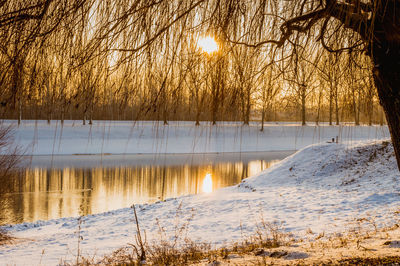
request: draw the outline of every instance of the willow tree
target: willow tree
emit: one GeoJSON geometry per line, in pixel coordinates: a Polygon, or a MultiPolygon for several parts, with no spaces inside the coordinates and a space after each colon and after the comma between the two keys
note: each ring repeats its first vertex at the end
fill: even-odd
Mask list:
{"type": "MultiPolygon", "coordinates": [[[[0,72],[0,85],[10,91],[8,100],[18,99],[25,89],[23,73],[29,73],[13,59],[17,55],[21,58],[36,45],[41,44],[46,37],[55,34],[54,38],[63,33],[61,28],[68,24],[71,42],[79,42],[79,28],[83,29],[87,39],[79,50],[70,54],[72,67],[78,73],[78,69],[94,58],[118,54],[121,64],[132,58],[144,65],[163,61],[160,57],[165,56],[165,51],[182,52],[184,47],[177,49],[183,38],[192,34],[196,35],[209,34],[217,38],[225,47],[224,52],[229,53],[228,44],[238,45],[243,44],[250,47],[260,47],[264,44],[272,44],[282,48],[281,53],[270,60],[275,61],[283,60],[301,50],[304,43],[316,41],[320,48],[340,56],[345,52],[358,53],[370,58],[371,69],[380,102],[384,109],[391,134],[399,167],[400,165],[400,18],[396,13],[400,0],[301,0],[295,1],[261,0],[119,0],[112,1],[96,0],[36,0],[32,1],[16,0],[10,1],[0,0],[0,59],[8,60],[5,70],[0,72]],[[144,59],[146,51],[155,51],[147,63],[144,59]],[[14,72],[14,83],[2,82],[14,72]]],[[[175,89],[170,86],[159,86],[155,88],[155,99],[162,98],[165,88],[175,89]]],[[[226,96],[225,84],[221,83],[222,93],[218,94],[218,101],[223,101],[226,96]]],[[[228,74],[221,68],[212,73],[218,78],[228,74]]],[[[169,64],[176,64],[175,60],[163,60],[169,64]]],[[[176,82],[178,90],[182,89],[180,82],[176,82]]],[[[168,54],[168,58],[179,58],[172,54],[168,54]]],[[[288,70],[283,66],[282,71],[288,70]]]]}
{"type": "MultiPolygon", "coordinates": [[[[266,37],[264,41],[245,45],[256,47],[268,43],[273,43],[285,49],[303,44],[296,42],[297,32],[307,37],[317,40],[325,50],[331,53],[342,53],[346,51],[352,53],[362,52],[370,58],[373,76],[380,102],[385,112],[397,160],[398,167],[400,168],[400,17],[397,13],[399,12],[400,0],[313,0],[287,1],[262,0],[256,1],[259,8],[269,4],[275,7],[274,12],[264,13],[263,17],[268,15],[270,20],[281,20],[280,26],[281,36],[274,40],[266,37]]],[[[249,30],[258,30],[262,28],[268,32],[265,22],[269,19],[264,19],[259,26],[249,30]]],[[[233,41],[240,44],[240,39],[233,41]]]]}
{"type": "MultiPolygon", "coordinates": [[[[370,0],[366,1],[354,0],[341,1],[333,0],[320,0],[313,10],[309,10],[305,7],[299,9],[301,15],[295,17],[283,23],[281,27],[283,33],[282,38],[282,43],[291,35],[293,31],[300,31],[305,32],[318,21],[322,20],[319,37],[318,37],[325,49],[331,52],[336,52],[340,50],[347,49],[351,50],[357,46],[364,45],[365,51],[370,57],[373,63],[372,70],[375,83],[381,104],[384,108],[393,143],[398,165],[400,168],[400,17],[396,14],[400,1],[396,0],[370,0]],[[351,47],[345,47],[346,43],[346,39],[338,38],[329,38],[335,31],[337,27],[342,27],[344,33],[348,33],[352,38],[357,39],[351,47]],[[336,47],[329,46],[330,44],[325,42],[326,39],[334,39],[336,47]],[[352,35],[353,32],[358,35],[352,35]]],[[[303,6],[307,6],[305,0],[303,6]]]]}

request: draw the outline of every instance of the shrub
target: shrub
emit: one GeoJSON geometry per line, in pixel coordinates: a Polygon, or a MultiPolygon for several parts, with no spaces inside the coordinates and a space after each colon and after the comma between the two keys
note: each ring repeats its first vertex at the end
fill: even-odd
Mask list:
{"type": "MultiPolygon", "coordinates": [[[[20,175],[18,167],[22,159],[23,154],[20,148],[14,144],[13,131],[13,126],[6,126],[0,122],[0,185],[0,199],[2,202],[2,204],[6,204],[4,194],[12,192],[14,187],[20,182],[20,175]]],[[[9,243],[13,238],[4,230],[0,229],[0,245],[2,244],[9,243]]],[[[0,216],[0,225],[3,224],[3,220],[4,218],[0,216]]]]}

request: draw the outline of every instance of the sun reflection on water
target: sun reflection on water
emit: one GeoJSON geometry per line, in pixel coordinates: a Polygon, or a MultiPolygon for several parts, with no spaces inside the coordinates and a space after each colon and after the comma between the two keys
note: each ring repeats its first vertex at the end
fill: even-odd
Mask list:
{"type": "Polygon", "coordinates": [[[153,203],[160,199],[170,198],[199,193],[209,193],[219,188],[239,184],[243,177],[251,176],[269,167],[270,162],[263,162],[255,160],[223,162],[212,165],[186,165],[178,166],[142,165],[81,168],[79,167],[42,168],[38,166],[33,168],[26,168],[21,177],[14,180],[20,180],[13,185],[12,192],[0,196],[0,217],[3,217],[2,223],[18,223],[77,216],[82,213],[87,214],[100,213],[130,206],[134,203],[153,203]]]}
{"type": "Polygon", "coordinates": [[[210,174],[206,174],[206,175],[203,181],[202,191],[206,193],[208,193],[212,192],[213,188],[212,183],[212,175],[210,174]]]}

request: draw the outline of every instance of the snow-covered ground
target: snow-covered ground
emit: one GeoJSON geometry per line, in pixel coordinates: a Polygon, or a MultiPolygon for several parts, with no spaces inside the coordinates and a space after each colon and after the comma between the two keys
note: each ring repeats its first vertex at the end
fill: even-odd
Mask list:
{"type": "MultiPolygon", "coordinates": [[[[367,218],[378,226],[386,226],[398,222],[398,212],[400,205],[400,191],[399,172],[396,165],[392,146],[386,141],[365,141],[359,142],[355,141],[329,144],[320,144],[308,146],[263,172],[245,180],[239,185],[222,189],[209,193],[169,200],[154,204],[137,206],[141,228],[146,231],[148,242],[158,238],[159,229],[157,219],[166,232],[173,233],[176,224],[183,224],[194,215],[189,224],[187,236],[193,240],[209,242],[215,246],[228,245],[234,241],[239,241],[255,232],[257,224],[262,220],[282,223],[282,229],[302,238],[309,230],[316,234],[323,232],[326,234],[348,230],[357,219],[367,218]],[[177,216],[177,208],[181,205],[180,210],[177,216]]],[[[78,218],[64,218],[62,219],[15,225],[7,228],[13,235],[20,238],[14,245],[0,246],[0,263],[5,264],[56,264],[62,259],[76,259],[78,239],[78,218]]],[[[130,207],[101,214],[82,217],[80,249],[84,256],[101,256],[130,243],[134,243],[135,230],[133,211],[130,207]]],[[[282,131],[282,126],[272,127],[265,133],[282,131]]]]}
{"type": "MultiPolygon", "coordinates": [[[[317,127],[311,123],[307,126],[302,126],[298,123],[266,123],[264,132],[259,131],[260,123],[253,123],[249,126],[244,126],[240,123],[228,122],[220,122],[216,127],[204,122],[197,128],[193,122],[170,122],[167,127],[158,122],[94,121],[93,125],[87,125],[83,126],[81,121],[66,121],[62,127],[60,121],[52,121],[49,126],[46,121],[23,121],[19,127],[15,126],[15,141],[24,149],[26,154],[36,155],[79,154],[128,154],[151,153],[202,153],[225,152],[243,152],[297,150],[311,144],[328,141],[338,136],[340,141],[351,141],[388,138],[390,136],[386,126],[354,126],[350,125],[330,126],[326,124],[317,127]]],[[[4,121],[5,124],[15,123],[15,121],[4,121]]]]}

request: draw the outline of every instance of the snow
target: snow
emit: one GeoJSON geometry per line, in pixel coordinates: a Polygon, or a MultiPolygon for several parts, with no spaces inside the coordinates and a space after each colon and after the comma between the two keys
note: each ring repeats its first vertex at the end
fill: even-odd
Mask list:
{"type": "Polygon", "coordinates": [[[311,144],[328,141],[338,136],[340,141],[354,141],[368,139],[380,139],[390,137],[389,132],[386,126],[356,126],[350,125],[330,126],[326,124],[319,126],[312,124],[303,127],[298,123],[266,123],[264,132],[260,132],[260,123],[253,123],[248,126],[244,126],[240,123],[232,122],[221,122],[216,126],[204,122],[198,127],[194,126],[194,122],[170,122],[168,126],[163,126],[160,122],[144,121],[131,122],[127,121],[94,121],[92,125],[83,126],[81,121],[65,121],[64,126],[58,121],[52,121],[49,126],[46,121],[22,121],[21,126],[17,127],[15,121],[5,121],[4,124],[15,124],[15,142],[21,146],[27,155],[61,155],[84,154],[133,154],[156,153],[204,153],[227,152],[249,152],[264,151],[297,150],[311,144]]]}
{"type": "MultiPolygon", "coordinates": [[[[326,143],[310,145],[299,151],[258,175],[246,179],[239,185],[225,188],[209,193],[183,197],[153,204],[137,206],[141,229],[146,231],[148,242],[159,239],[159,229],[157,220],[167,233],[174,234],[175,227],[189,222],[187,236],[193,240],[210,242],[214,247],[231,244],[255,233],[257,223],[262,220],[281,223],[282,229],[302,239],[308,229],[316,234],[324,232],[326,234],[345,231],[352,227],[357,219],[365,218],[378,227],[389,226],[399,221],[397,215],[400,204],[400,188],[399,175],[392,147],[388,141],[378,140],[356,140],[338,143],[326,143]]],[[[34,222],[3,227],[19,239],[14,245],[0,246],[0,263],[5,264],[43,264],[54,265],[63,260],[76,260],[78,239],[77,235],[78,225],[78,218],[64,218],[55,220],[34,222]]],[[[99,214],[82,217],[80,249],[84,256],[99,257],[134,242],[135,232],[133,209],[127,208],[99,214]]],[[[367,129],[353,129],[353,139],[360,135],[367,136],[367,129]]],[[[269,130],[270,133],[282,130],[282,125],[269,130]]],[[[285,130],[285,132],[295,133],[297,129],[285,130]]],[[[302,145],[312,138],[301,141],[302,145]]],[[[249,140],[249,145],[254,144],[254,140],[249,140]]],[[[320,129],[326,132],[330,127],[320,129]]]]}

